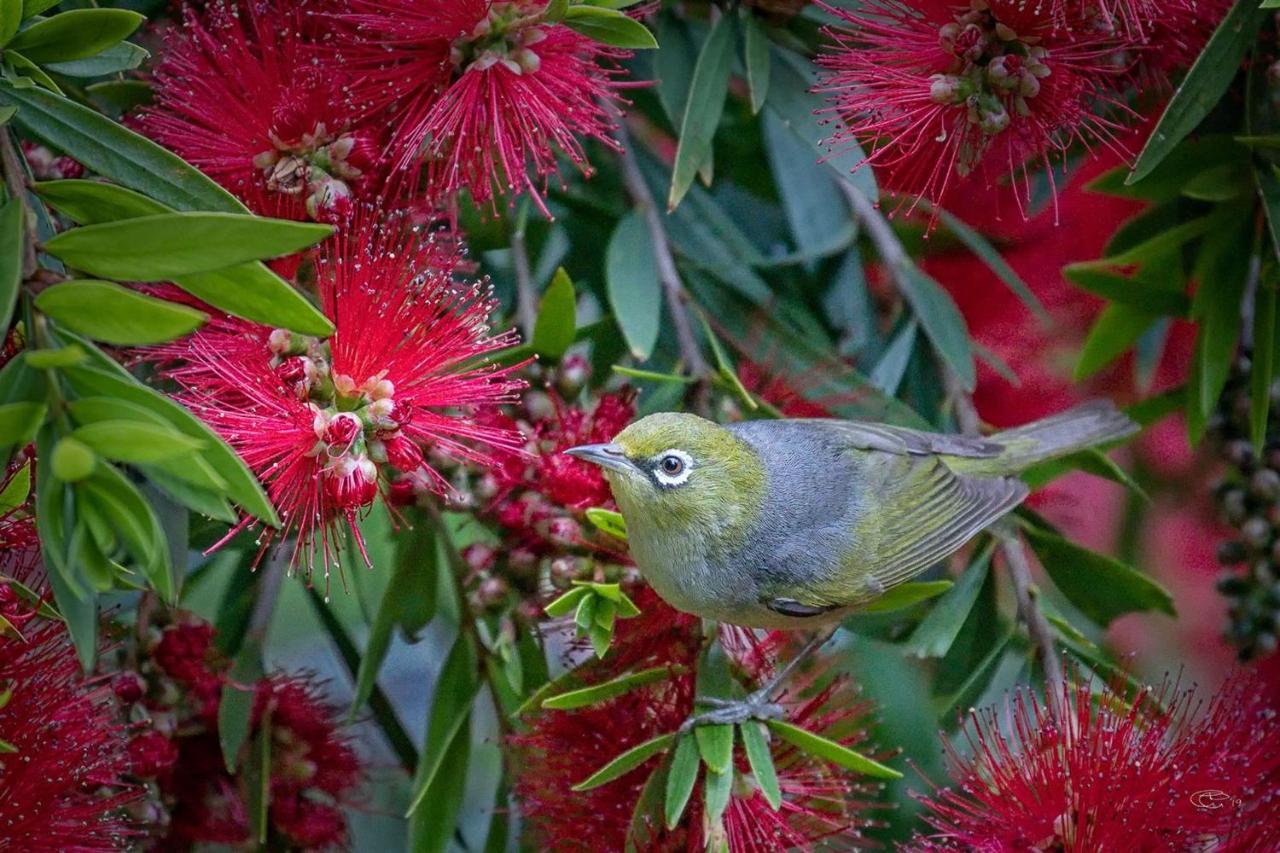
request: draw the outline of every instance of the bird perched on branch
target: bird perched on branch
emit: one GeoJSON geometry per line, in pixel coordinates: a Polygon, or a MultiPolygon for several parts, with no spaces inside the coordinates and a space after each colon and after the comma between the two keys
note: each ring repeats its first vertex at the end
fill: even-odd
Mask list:
{"type": "Polygon", "coordinates": [[[1099,401],[1026,425],[981,438],[932,433],[883,424],[825,419],[763,420],[721,425],[688,413],[652,414],[627,427],[609,443],[578,446],[566,452],[602,467],[627,525],[631,554],[646,579],[665,600],[680,610],[731,624],[763,628],[809,628],[830,625],[955,553],[970,539],[1014,509],[1029,492],[1017,474],[1033,464],[1125,438],[1139,427],[1108,402],[1099,401]]]}

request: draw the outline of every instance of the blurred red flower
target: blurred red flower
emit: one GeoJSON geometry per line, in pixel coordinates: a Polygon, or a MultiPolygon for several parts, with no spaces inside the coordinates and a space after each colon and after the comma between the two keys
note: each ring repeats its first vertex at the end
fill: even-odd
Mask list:
{"type": "Polygon", "coordinates": [[[341,64],[320,48],[306,0],[225,0],[207,5],[201,13],[186,7],[180,27],[169,31],[162,61],[155,67],[155,102],[136,117],[137,126],[147,135],[194,164],[264,215],[344,221],[352,212],[354,200],[372,200],[380,190],[384,148],[375,126],[356,122],[362,111],[352,102],[350,82],[341,64]]]}
{"type": "MultiPolygon", "coordinates": [[[[324,342],[212,312],[211,322],[185,340],[137,351],[135,358],[157,364],[159,375],[178,384],[177,398],[218,431],[261,478],[283,521],[283,529],[265,534],[261,544],[297,536],[291,566],[323,564],[327,589],[345,527],[364,552],[355,518],[397,479],[440,494],[451,486],[426,460],[428,454],[486,465],[490,459],[483,447],[518,449],[518,434],[477,422],[473,411],[509,401],[523,384],[509,376],[517,367],[496,367],[485,357],[514,343],[513,334],[491,335],[487,322],[495,306],[487,286],[457,279],[460,252],[452,243],[398,223],[378,224],[363,216],[346,235],[326,246],[316,268],[322,305],[337,331],[324,342]]],[[[227,538],[254,524],[246,517],[227,538]]]]}
{"type": "Polygon", "coordinates": [[[466,189],[477,204],[495,206],[498,195],[530,193],[540,207],[549,181],[558,174],[557,155],[564,156],[585,172],[591,171],[582,140],[595,139],[611,146],[614,120],[604,103],[617,100],[620,71],[615,62],[630,54],[608,48],[559,23],[545,21],[546,0],[482,0],[352,0],[351,11],[335,16],[344,24],[341,57],[357,74],[355,90],[360,97],[391,111],[395,165],[414,177],[425,172],[430,195],[441,198],[466,189]]]}
{"type": "Polygon", "coordinates": [[[125,810],[141,793],[125,781],[132,767],[125,726],[118,721],[111,688],[101,680],[85,678],[64,625],[39,619],[23,627],[21,636],[0,626],[0,847],[18,850],[76,852],[125,850],[139,835],[125,810]]]}
{"type": "Polygon", "coordinates": [[[1122,693],[1085,682],[1063,687],[1064,720],[1057,720],[1030,692],[1022,691],[1013,698],[1007,721],[996,708],[973,712],[965,731],[965,747],[945,744],[954,784],[920,797],[928,810],[924,818],[934,831],[914,839],[914,850],[970,850],[1057,849],[1077,851],[1124,849],[1194,849],[1210,840],[1221,851],[1273,849],[1280,836],[1274,817],[1280,798],[1280,755],[1272,748],[1280,730],[1280,717],[1260,699],[1256,683],[1238,677],[1213,699],[1206,712],[1197,716],[1194,692],[1166,684],[1162,690],[1143,689],[1130,705],[1122,693]],[[1269,844],[1252,846],[1265,837],[1269,844]]]}

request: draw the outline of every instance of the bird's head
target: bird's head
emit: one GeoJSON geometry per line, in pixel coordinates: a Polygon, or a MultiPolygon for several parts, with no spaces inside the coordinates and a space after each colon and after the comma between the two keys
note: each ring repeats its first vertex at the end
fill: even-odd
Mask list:
{"type": "Polygon", "coordinates": [[[661,413],[645,417],[624,429],[611,443],[579,446],[565,452],[601,466],[629,527],[639,522],[670,532],[695,529],[717,536],[734,535],[761,510],[766,487],[764,466],[753,448],[724,427],[689,413],[661,413]]]}

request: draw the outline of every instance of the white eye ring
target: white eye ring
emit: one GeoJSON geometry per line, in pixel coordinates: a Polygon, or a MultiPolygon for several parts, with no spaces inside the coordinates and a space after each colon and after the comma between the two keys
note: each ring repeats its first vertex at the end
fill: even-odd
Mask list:
{"type": "Polygon", "coordinates": [[[658,460],[653,470],[659,484],[668,487],[677,487],[687,482],[692,472],[693,462],[691,456],[683,451],[673,448],[665,451],[658,456],[658,460]]]}

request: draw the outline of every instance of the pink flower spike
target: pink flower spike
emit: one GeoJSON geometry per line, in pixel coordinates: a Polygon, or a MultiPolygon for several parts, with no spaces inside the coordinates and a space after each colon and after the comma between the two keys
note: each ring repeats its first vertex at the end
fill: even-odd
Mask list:
{"type": "MultiPolygon", "coordinates": [[[[396,482],[409,482],[416,491],[450,492],[449,484],[427,461],[431,455],[483,465],[492,464],[490,450],[516,451],[524,444],[518,433],[478,420],[477,414],[512,400],[523,384],[510,375],[521,366],[497,367],[487,357],[516,343],[515,333],[491,334],[487,321],[495,306],[487,284],[463,281],[454,276],[462,254],[451,238],[426,234],[400,220],[377,222],[370,216],[358,216],[346,235],[325,245],[317,265],[317,284],[323,308],[337,329],[328,340],[311,339],[212,312],[212,320],[183,341],[135,351],[135,359],[156,364],[160,376],[177,384],[176,397],[220,433],[262,480],[284,524],[280,531],[265,531],[259,544],[297,537],[291,567],[323,565],[327,584],[346,530],[364,554],[357,524],[360,514],[396,482]]],[[[246,517],[223,541],[255,523],[246,517]]]]}

